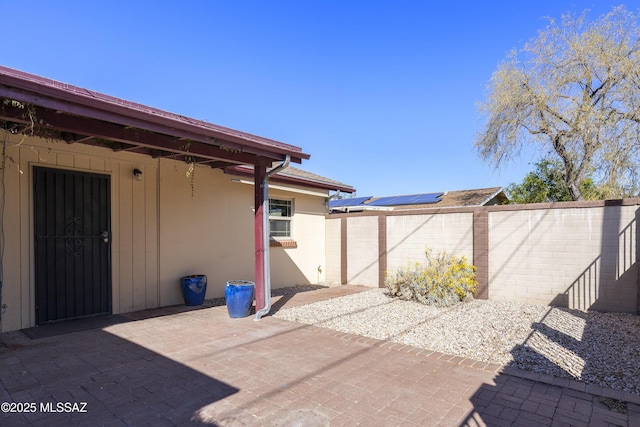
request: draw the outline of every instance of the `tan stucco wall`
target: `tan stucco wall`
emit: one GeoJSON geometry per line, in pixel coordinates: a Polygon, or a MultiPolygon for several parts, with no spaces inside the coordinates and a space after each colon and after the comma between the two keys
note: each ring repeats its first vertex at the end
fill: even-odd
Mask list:
{"type": "MultiPolygon", "coordinates": [[[[111,177],[112,279],[112,313],[121,313],[167,305],[183,303],[179,288],[179,277],[188,274],[207,274],[209,283],[207,297],[223,297],[226,281],[234,279],[254,280],[254,186],[239,182],[233,177],[207,167],[196,167],[193,197],[190,179],[186,177],[187,165],[181,162],[78,144],[9,135],[8,154],[13,160],[8,163],[5,176],[6,186],[4,274],[1,303],[7,306],[0,321],[1,332],[35,326],[35,296],[33,243],[32,165],[107,174],[111,177]],[[143,170],[143,181],[133,180],[133,168],[143,170]]],[[[289,187],[293,191],[271,190],[270,196],[294,200],[294,236],[297,248],[271,248],[272,288],[324,282],[325,267],[324,221],[326,192],[289,187]]]]}
{"type": "Polygon", "coordinates": [[[279,190],[270,190],[270,197],[289,199],[293,199],[294,208],[293,237],[297,244],[297,248],[288,248],[272,247],[270,251],[271,263],[271,282],[273,288],[285,287],[297,285],[324,283],[325,279],[326,262],[325,253],[325,217],[327,210],[324,203],[329,193],[324,193],[322,197],[279,190]]]}
{"type": "Polygon", "coordinates": [[[326,246],[325,251],[326,255],[326,271],[325,282],[332,284],[340,284],[342,279],[341,276],[342,263],[341,252],[341,223],[342,219],[338,218],[327,218],[325,225],[326,229],[326,246]]]}
{"type": "MultiPolygon", "coordinates": [[[[182,299],[177,282],[181,276],[191,274],[206,274],[208,281],[207,297],[223,297],[226,282],[230,280],[255,280],[254,261],[254,185],[249,185],[234,177],[207,167],[197,167],[194,182],[194,192],[192,197],[190,179],[186,178],[186,165],[162,159],[160,169],[160,238],[162,245],[160,254],[161,300],[162,305],[181,303],[182,299]]],[[[324,273],[325,259],[324,230],[324,198],[301,193],[271,189],[270,197],[294,200],[293,237],[297,244],[297,248],[270,247],[272,288],[322,282],[325,277],[318,272],[318,266],[324,273]]]]}
{"type": "Polygon", "coordinates": [[[636,217],[637,206],[607,206],[602,207],[494,212],[489,212],[489,243],[490,249],[489,266],[490,298],[496,300],[512,300],[531,303],[562,305],[570,308],[634,312],[637,304],[637,269],[635,265],[637,224],[636,217]]]}

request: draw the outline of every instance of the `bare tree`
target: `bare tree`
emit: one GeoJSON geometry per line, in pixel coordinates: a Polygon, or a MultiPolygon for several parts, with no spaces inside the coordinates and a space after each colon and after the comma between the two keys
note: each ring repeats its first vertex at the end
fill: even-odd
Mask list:
{"type": "Polygon", "coordinates": [[[516,156],[529,144],[539,144],[545,156],[557,157],[561,162],[563,178],[573,200],[582,200],[580,184],[588,175],[615,197],[637,195],[638,183],[637,167],[640,156],[640,31],[637,24],[637,16],[621,7],[617,7],[590,24],[586,19],[586,11],[579,16],[563,15],[560,23],[549,18],[549,25],[519,51],[511,52],[490,79],[488,97],[479,107],[486,116],[486,127],[476,140],[475,144],[482,158],[497,167],[516,156]]]}

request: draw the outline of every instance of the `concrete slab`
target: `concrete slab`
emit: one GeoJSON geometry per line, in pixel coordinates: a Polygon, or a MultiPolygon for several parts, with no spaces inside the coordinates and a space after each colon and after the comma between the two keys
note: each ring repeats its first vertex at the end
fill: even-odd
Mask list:
{"type": "MultiPolygon", "coordinates": [[[[603,395],[552,384],[552,379],[533,380],[515,370],[475,362],[428,351],[378,341],[267,317],[255,322],[252,317],[231,319],[224,306],[182,311],[176,308],[134,313],[130,322],[33,340],[18,332],[1,334],[0,361],[0,425],[216,425],[227,426],[260,425],[270,426],[427,425],[586,425],[590,423],[628,425],[637,420],[640,397],[626,404],[629,413],[614,412],[602,400],[603,395]]],[[[339,287],[282,297],[274,302],[276,309],[365,290],[358,287],[339,287]]]]}

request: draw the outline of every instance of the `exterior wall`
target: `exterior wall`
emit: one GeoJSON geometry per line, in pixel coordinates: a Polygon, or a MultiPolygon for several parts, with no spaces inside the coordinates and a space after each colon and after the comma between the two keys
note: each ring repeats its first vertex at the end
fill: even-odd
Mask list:
{"type": "Polygon", "coordinates": [[[426,246],[436,250],[444,250],[459,256],[465,255],[471,260],[473,255],[473,213],[469,211],[461,213],[448,212],[433,214],[410,214],[406,215],[386,214],[349,214],[331,215],[327,217],[326,231],[327,257],[327,269],[332,281],[374,287],[383,287],[386,274],[393,274],[398,268],[406,266],[410,262],[420,262],[424,260],[426,246]],[[341,226],[345,222],[347,233],[341,233],[341,226]],[[347,247],[346,254],[342,254],[341,247],[347,247]],[[346,280],[341,280],[346,270],[346,280]]]}
{"type": "Polygon", "coordinates": [[[341,244],[341,223],[342,219],[338,218],[327,218],[325,225],[326,229],[326,251],[325,253],[326,261],[325,282],[332,284],[341,284],[341,272],[342,268],[341,261],[342,257],[341,244]]]}
{"type": "Polygon", "coordinates": [[[22,138],[18,135],[10,135],[7,144],[9,160],[5,172],[5,184],[0,193],[6,189],[6,200],[3,230],[5,234],[2,304],[6,306],[0,324],[2,332],[35,326],[35,284],[33,276],[34,261],[33,246],[33,193],[32,170],[33,165],[107,174],[111,177],[112,279],[112,309],[114,314],[154,307],[159,305],[158,278],[158,232],[157,187],[158,161],[151,158],[127,153],[115,153],[111,150],[37,138],[22,138]],[[144,177],[142,182],[134,181],[132,173],[134,168],[142,169],[144,177]]]}
{"type": "Polygon", "coordinates": [[[188,165],[163,158],[160,162],[160,285],[161,305],[179,304],[182,300],[179,285],[179,278],[186,275],[197,274],[206,274],[208,281],[207,296],[220,295],[215,289],[225,285],[220,283],[225,276],[234,279],[253,280],[253,224],[242,220],[251,219],[253,204],[253,199],[249,190],[244,196],[233,194],[230,180],[221,180],[221,172],[204,167],[196,167],[192,180],[186,176],[188,165]]]}
{"type": "MultiPolygon", "coordinates": [[[[208,278],[207,298],[222,297],[226,281],[238,279],[254,280],[254,187],[210,167],[196,167],[192,197],[191,179],[186,177],[187,164],[180,162],[84,145],[30,138],[21,141],[20,135],[9,135],[7,154],[14,160],[7,163],[4,188],[0,185],[0,196],[6,190],[4,225],[5,238],[2,301],[6,306],[0,321],[0,332],[35,326],[35,295],[33,240],[33,186],[31,169],[34,165],[108,174],[111,180],[112,278],[112,310],[114,314],[183,303],[179,287],[179,277],[190,274],[206,274],[208,278]],[[142,181],[136,181],[132,175],[134,167],[143,171],[142,181]]],[[[324,282],[326,271],[324,233],[326,192],[288,187],[270,190],[270,197],[283,197],[294,201],[293,231],[296,247],[271,247],[272,288],[324,282]]]]}
{"type": "Polygon", "coordinates": [[[354,284],[378,287],[379,270],[378,261],[379,257],[378,248],[378,222],[377,217],[372,216],[370,217],[361,217],[349,218],[347,225],[347,231],[346,235],[347,243],[347,258],[349,262],[347,266],[347,283],[354,284]]]}
{"type": "Polygon", "coordinates": [[[292,236],[296,247],[270,247],[271,273],[271,288],[289,287],[291,286],[322,283],[326,280],[325,217],[327,210],[324,203],[328,196],[328,192],[314,194],[296,193],[275,189],[270,189],[270,197],[288,199],[293,199],[294,211],[292,236]]]}
{"type": "Polygon", "coordinates": [[[437,251],[444,250],[457,256],[465,256],[471,260],[473,255],[473,213],[445,213],[443,214],[391,216],[387,216],[387,254],[388,272],[393,274],[399,267],[404,267],[410,262],[424,262],[426,246],[437,251]]]}
{"type": "Polygon", "coordinates": [[[635,312],[637,308],[638,288],[636,243],[637,229],[636,217],[638,206],[604,206],[591,208],[545,209],[493,212],[489,213],[490,258],[489,267],[492,299],[556,305],[587,310],[635,312]]]}
{"type": "MultiPolygon", "coordinates": [[[[207,298],[224,296],[226,282],[232,280],[255,280],[254,229],[254,187],[230,175],[207,167],[196,167],[192,197],[191,179],[186,177],[187,165],[166,159],[160,161],[160,285],[161,305],[179,304],[183,302],[178,283],[181,276],[193,274],[206,274],[208,281],[207,298]]],[[[293,191],[270,190],[269,197],[291,199],[294,206],[293,228],[292,233],[297,247],[270,247],[271,280],[272,288],[318,283],[324,280],[318,269],[325,270],[324,219],[327,210],[324,206],[325,194],[321,197],[293,191]]]]}
{"type": "Polygon", "coordinates": [[[462,208],[447,208],[371,213],[333,214],[327,217],[327,254],[346,246],[349,250],[338,259],[334,256],[327,258],[332,277],[347,277],[342,283],[383,286],[385,275],[375,276],[376,268],[392,273],[409,262],[423,261],[425,247],[466,256],[477,268],[478,289],[476,298],[544,304],[587,310],[638,313],[640,304],[638,260],[638,218],[640,214],[640,199],[462,208]],[[337,222],[346,223],[346,232],[339,233],[337,222]],[[378,260],[372,252],[378,247],[378,260]]]}

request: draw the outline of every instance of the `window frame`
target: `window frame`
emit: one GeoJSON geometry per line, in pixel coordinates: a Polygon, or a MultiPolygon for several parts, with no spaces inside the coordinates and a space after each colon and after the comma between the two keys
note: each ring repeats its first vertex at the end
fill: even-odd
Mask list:
{"type": "Polygon", "coordinates": [[[293,225],[293,221],[295,213],[294,199],[270,197],[268,201],[269,209],[268,215],[269,225],[269,236],[270,240],[281,241],[294,240],[293,225]],[[271,227],[272,221],[284,222],[288,222],[288,235],[273,235],[271,227]],[[272,215],[272,202],[282,203],[283,205],[288,207],[289,212],[289,216],[276,215],[272,215]]]}

